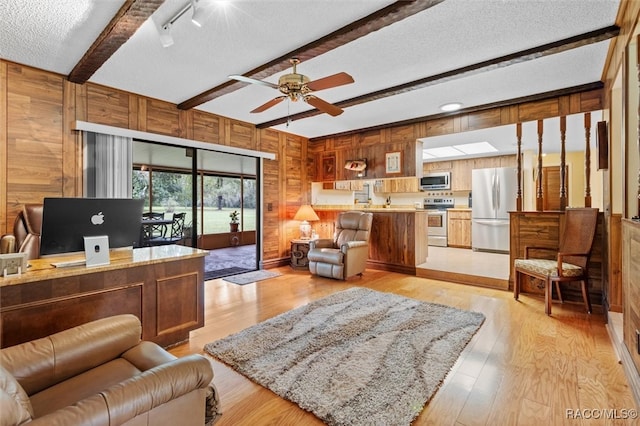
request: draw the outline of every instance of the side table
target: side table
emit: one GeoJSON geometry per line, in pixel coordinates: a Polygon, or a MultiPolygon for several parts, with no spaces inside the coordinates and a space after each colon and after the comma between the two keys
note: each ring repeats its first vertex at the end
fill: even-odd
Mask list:
{"type": "Polygon", "coordinates": [[[308,263],[309,263],[307,255],[309,250],[309,240],[295,239],[291,241],[291,253],[290,266],[294,269],[304,270],[308,270],[308,263]]]}

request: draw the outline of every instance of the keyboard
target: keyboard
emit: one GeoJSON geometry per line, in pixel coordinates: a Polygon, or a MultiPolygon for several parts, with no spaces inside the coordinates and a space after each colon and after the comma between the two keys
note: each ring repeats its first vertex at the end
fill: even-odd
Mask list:
{"type": "Polygon", "coordinates": [[[74,260],[70,261],[65,261],[55,262],[51,263],[51,265],[57,268],[71,267],[78,266],[83,266],[87,263],[86,262],[85,260],[74,260]]]}

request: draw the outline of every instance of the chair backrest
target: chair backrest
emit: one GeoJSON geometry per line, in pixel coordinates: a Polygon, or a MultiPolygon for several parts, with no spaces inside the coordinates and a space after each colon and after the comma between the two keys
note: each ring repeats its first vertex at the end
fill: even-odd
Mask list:
{"type": "Polygon", "coordinates": [[[164,213],[154,212],[144,212],[142,215],[143,218],[148,219],[163,219],[164,217],[164,213]]]}
{"type": "Polygon", "coordinates": [[[173,218],[171,236],[173,238],[183,238],[183,231],[186,213],[177,213],[173,215],[173,218]]]}
{"type": "Polygon", "coordinates": [[[334,239],[335,244],[339,246],[343,243],[351,241],[369,241],[373,214],[357,211],[348,211],[339,213],[336,224],[334,239]]]}
{"type": "Polygon", "coordinates": [[[586,256],[565,257],[564,261],[584,268],[586,266],[596,232],[598,216],[598,209],[594,208],[573,208],[565,210],[565,215],[564,229],[560,244],[559,251],[566,253],[582,253],[586,256]]]}
{"type": "Polygon", "coordinates": [[[14,221],[13,234],[16,240],[16,250],[19,252],[24,252],[28,253],[28,259],[37,259],[39,256],[41,228],[42,228],[43,204],[25,204],[22,211],[18,215],[14,221]]]}

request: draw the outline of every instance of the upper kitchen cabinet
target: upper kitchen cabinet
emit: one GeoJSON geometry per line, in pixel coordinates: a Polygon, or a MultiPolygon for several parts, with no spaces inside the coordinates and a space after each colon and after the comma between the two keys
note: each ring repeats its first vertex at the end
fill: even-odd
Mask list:
{"type": "Polygon", "coordinates": [[[471,171],[475,169],[505,167],[516,167],[516,155],[506,155],[504,156],[460,159],[459,160],[445,161],[427,162],[423,164],[423,169],[424,173],[440,171],[451,171],[451,191],[471,191],[471,171]]]}
{"type": "Polygon", "coordinates": [[[379,193],[412,193],[419,192],[419,178],[415,177],[408,177],[406,178],[400,178],[384,179],[376,180],[374,186],[374,192],[379,193]]]}

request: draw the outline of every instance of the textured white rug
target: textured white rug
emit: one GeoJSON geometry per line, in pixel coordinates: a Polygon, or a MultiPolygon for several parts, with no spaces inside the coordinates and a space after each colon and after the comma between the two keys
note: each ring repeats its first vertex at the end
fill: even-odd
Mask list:
{"type": "Polygon", "coordinates": [[[363,288],[350,288],[275,317],[205,346],[205,351],[284,398],[293,401],[330,425],[408,425],[418,415],[440,385],[466,345],[484,321],[484,315],[441,305],[423,302],[388,293],[383,293],[363,288]]]}
{"type": "Polygon", "coordinates": [[[269,271],[265,270],[257,270],[253,271],[230,276],[224,277],[223,280],[236,284],[243,285],[283,275],[278,272],[269,271]]]}

